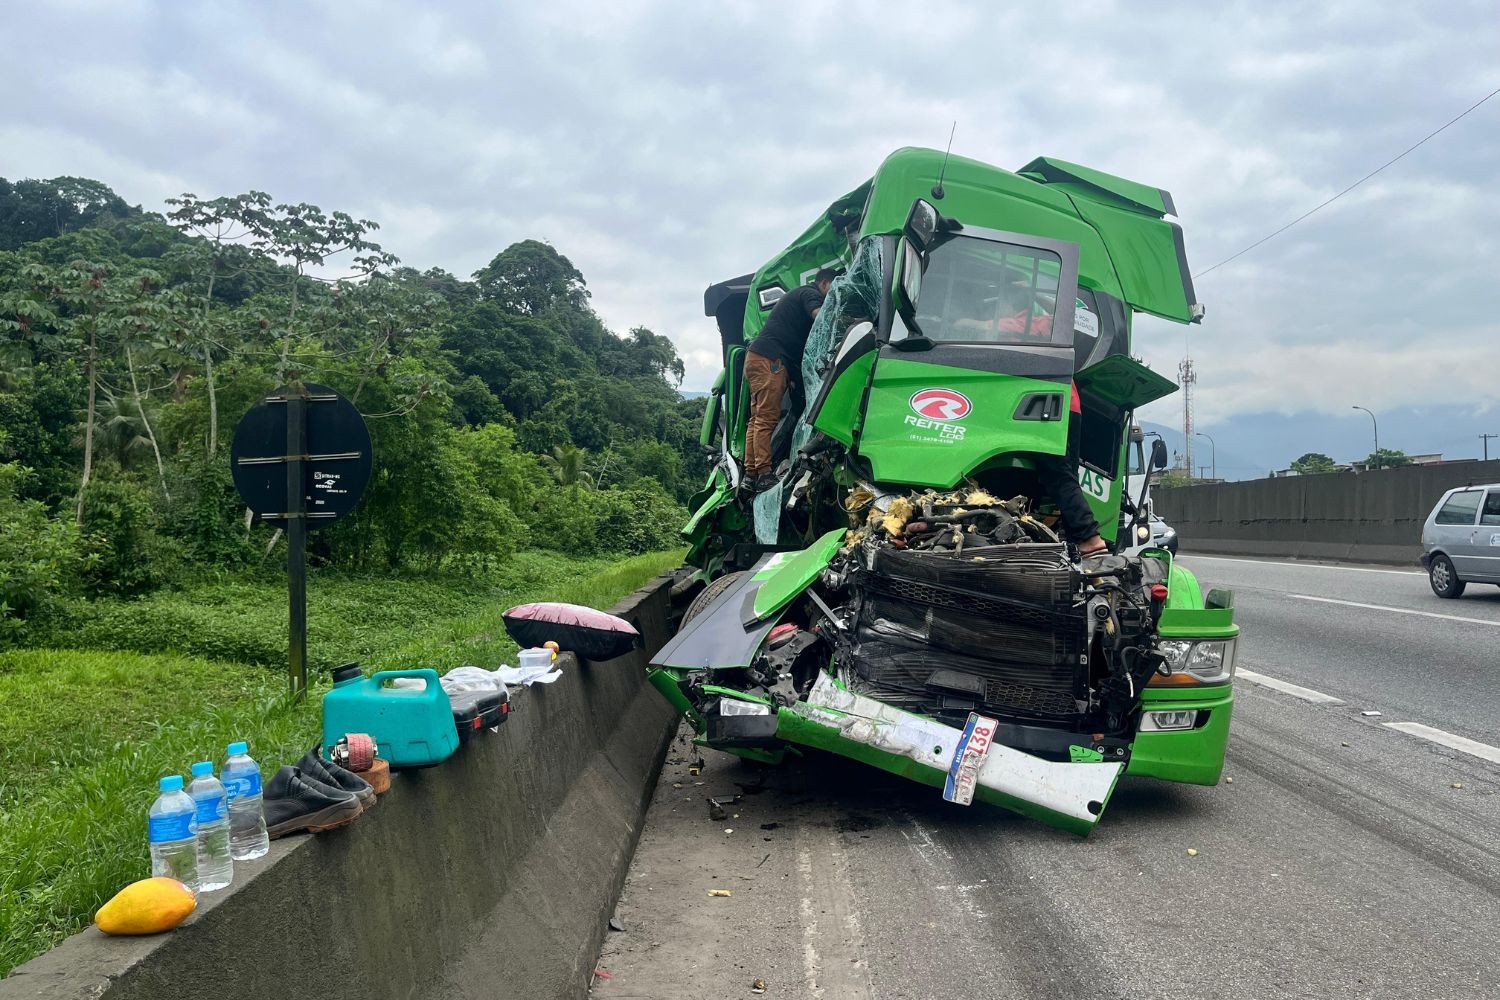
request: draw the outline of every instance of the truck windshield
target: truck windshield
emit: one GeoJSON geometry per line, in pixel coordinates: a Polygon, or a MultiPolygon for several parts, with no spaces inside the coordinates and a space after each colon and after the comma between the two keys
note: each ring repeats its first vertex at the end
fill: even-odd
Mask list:
{"type": "Polygon", "coordinates": [[[922,282],[915,317],[923,335],[933,341],[1035,345],[1068,344],[1070,331],[1054,330],[1053,318],[1056,308],[1061,261],[1058,256],[1046,250],[958,235],[933,249],[922,282]]]}

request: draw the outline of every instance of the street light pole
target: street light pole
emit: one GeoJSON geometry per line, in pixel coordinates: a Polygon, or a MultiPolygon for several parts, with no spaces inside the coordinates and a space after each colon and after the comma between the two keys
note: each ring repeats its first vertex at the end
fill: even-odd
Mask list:
{"type": "Polygon", "coordinates": [[[1209,440],[1211,445],[1211,477],[1216,480],[1217,479],[1216,468],[1216,443],[1210,434],[1202,432],[1196,432],[1195,436],[1202,436],[1209,440]]]}
{"type": "Polygon", "coordinates": [[[1374,451],[1372,454],[1372,464],[1374,468],[1378,469],[1380,465],[1379,447],[1378,440],[1378,424],[1374,413],[1365,407],[1355,405],[1351,408],[1365,412],[1371,417],[1374,436],[1374,451]]]}

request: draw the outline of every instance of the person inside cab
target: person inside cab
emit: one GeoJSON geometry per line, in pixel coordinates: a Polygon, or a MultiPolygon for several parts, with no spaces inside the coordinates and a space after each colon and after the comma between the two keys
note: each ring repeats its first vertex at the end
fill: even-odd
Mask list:
{"type": "MultiPolygon", "coordinates": [[[[1078,481],[1079,466],[1078,453],[1082,418],[1080,397],[1075,383],[1070,382],[1070,412],[1067,455],[1036,455],[1035,460],[1041,491],[1058,506],[1065,537],[1077,546],[1081,558],[1105,553],[1109,547],[1100,534],[1098,522],[1078,481]]],[[[1013,283],[1000,286],[997,297],[973,304],[972,315],[954,321],[955,330],[978,341],[1007,343],[1021,346],[1051,343],[1055,298],[1033,290],[1028,283],[1013,283]]]]}
{"type": "Polygon", "coordinates": [[[759,336],[749,344],[744,359],[744,375],[750,391],[750,415],[746,432],[744,488],[757,494],[778,482],[772,470],[772,437],[781,414],[782,402],[790,378],[799,377],[807,337],[837,271],[824,267],[816,273],[813,283],[791,290],[777,302],[759,336]]]}

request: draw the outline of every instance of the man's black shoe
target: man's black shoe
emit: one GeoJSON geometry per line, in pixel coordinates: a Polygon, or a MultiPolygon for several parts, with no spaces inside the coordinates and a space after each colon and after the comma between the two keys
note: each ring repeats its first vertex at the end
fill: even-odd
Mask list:
{"type": "Polygon", "coordinates": [[[294,766],[283,766],[264,788],[264,808],[269,836],[273,839],[299,832],[321,832],[346,825],[358,817],[364,809],[355,795],[305,776],[294,766]]]}
{"type": "Polygon", "coordinates": [[[310,776],[323,784],[354,794],[366,810],[376,805],[376,794],[372,786],[362,778],[332,762],[322,759],[319,752],[320,748],[315,747],[294,766],[306,776],[310,776]]]}
{"type": "Polygon", "coordinates": [[[780,480],[774,474],[766,473],[752,479],[746,484],[746,489],[753,495],[757,495],[776,486],[780,480]]]}

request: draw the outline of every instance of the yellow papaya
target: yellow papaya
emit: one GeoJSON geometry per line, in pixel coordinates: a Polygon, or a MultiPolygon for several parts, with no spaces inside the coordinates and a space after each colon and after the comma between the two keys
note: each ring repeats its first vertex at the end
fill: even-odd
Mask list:
{"type": "Polygon", "coordinates": [[[102,932],[113,935],[146,935],[164,932],[181,924],[196,908],[195,894],[180,881],[166,877],[154,877],[132,883],[121,890],[97,911],[95,923],[102,932]]]}

